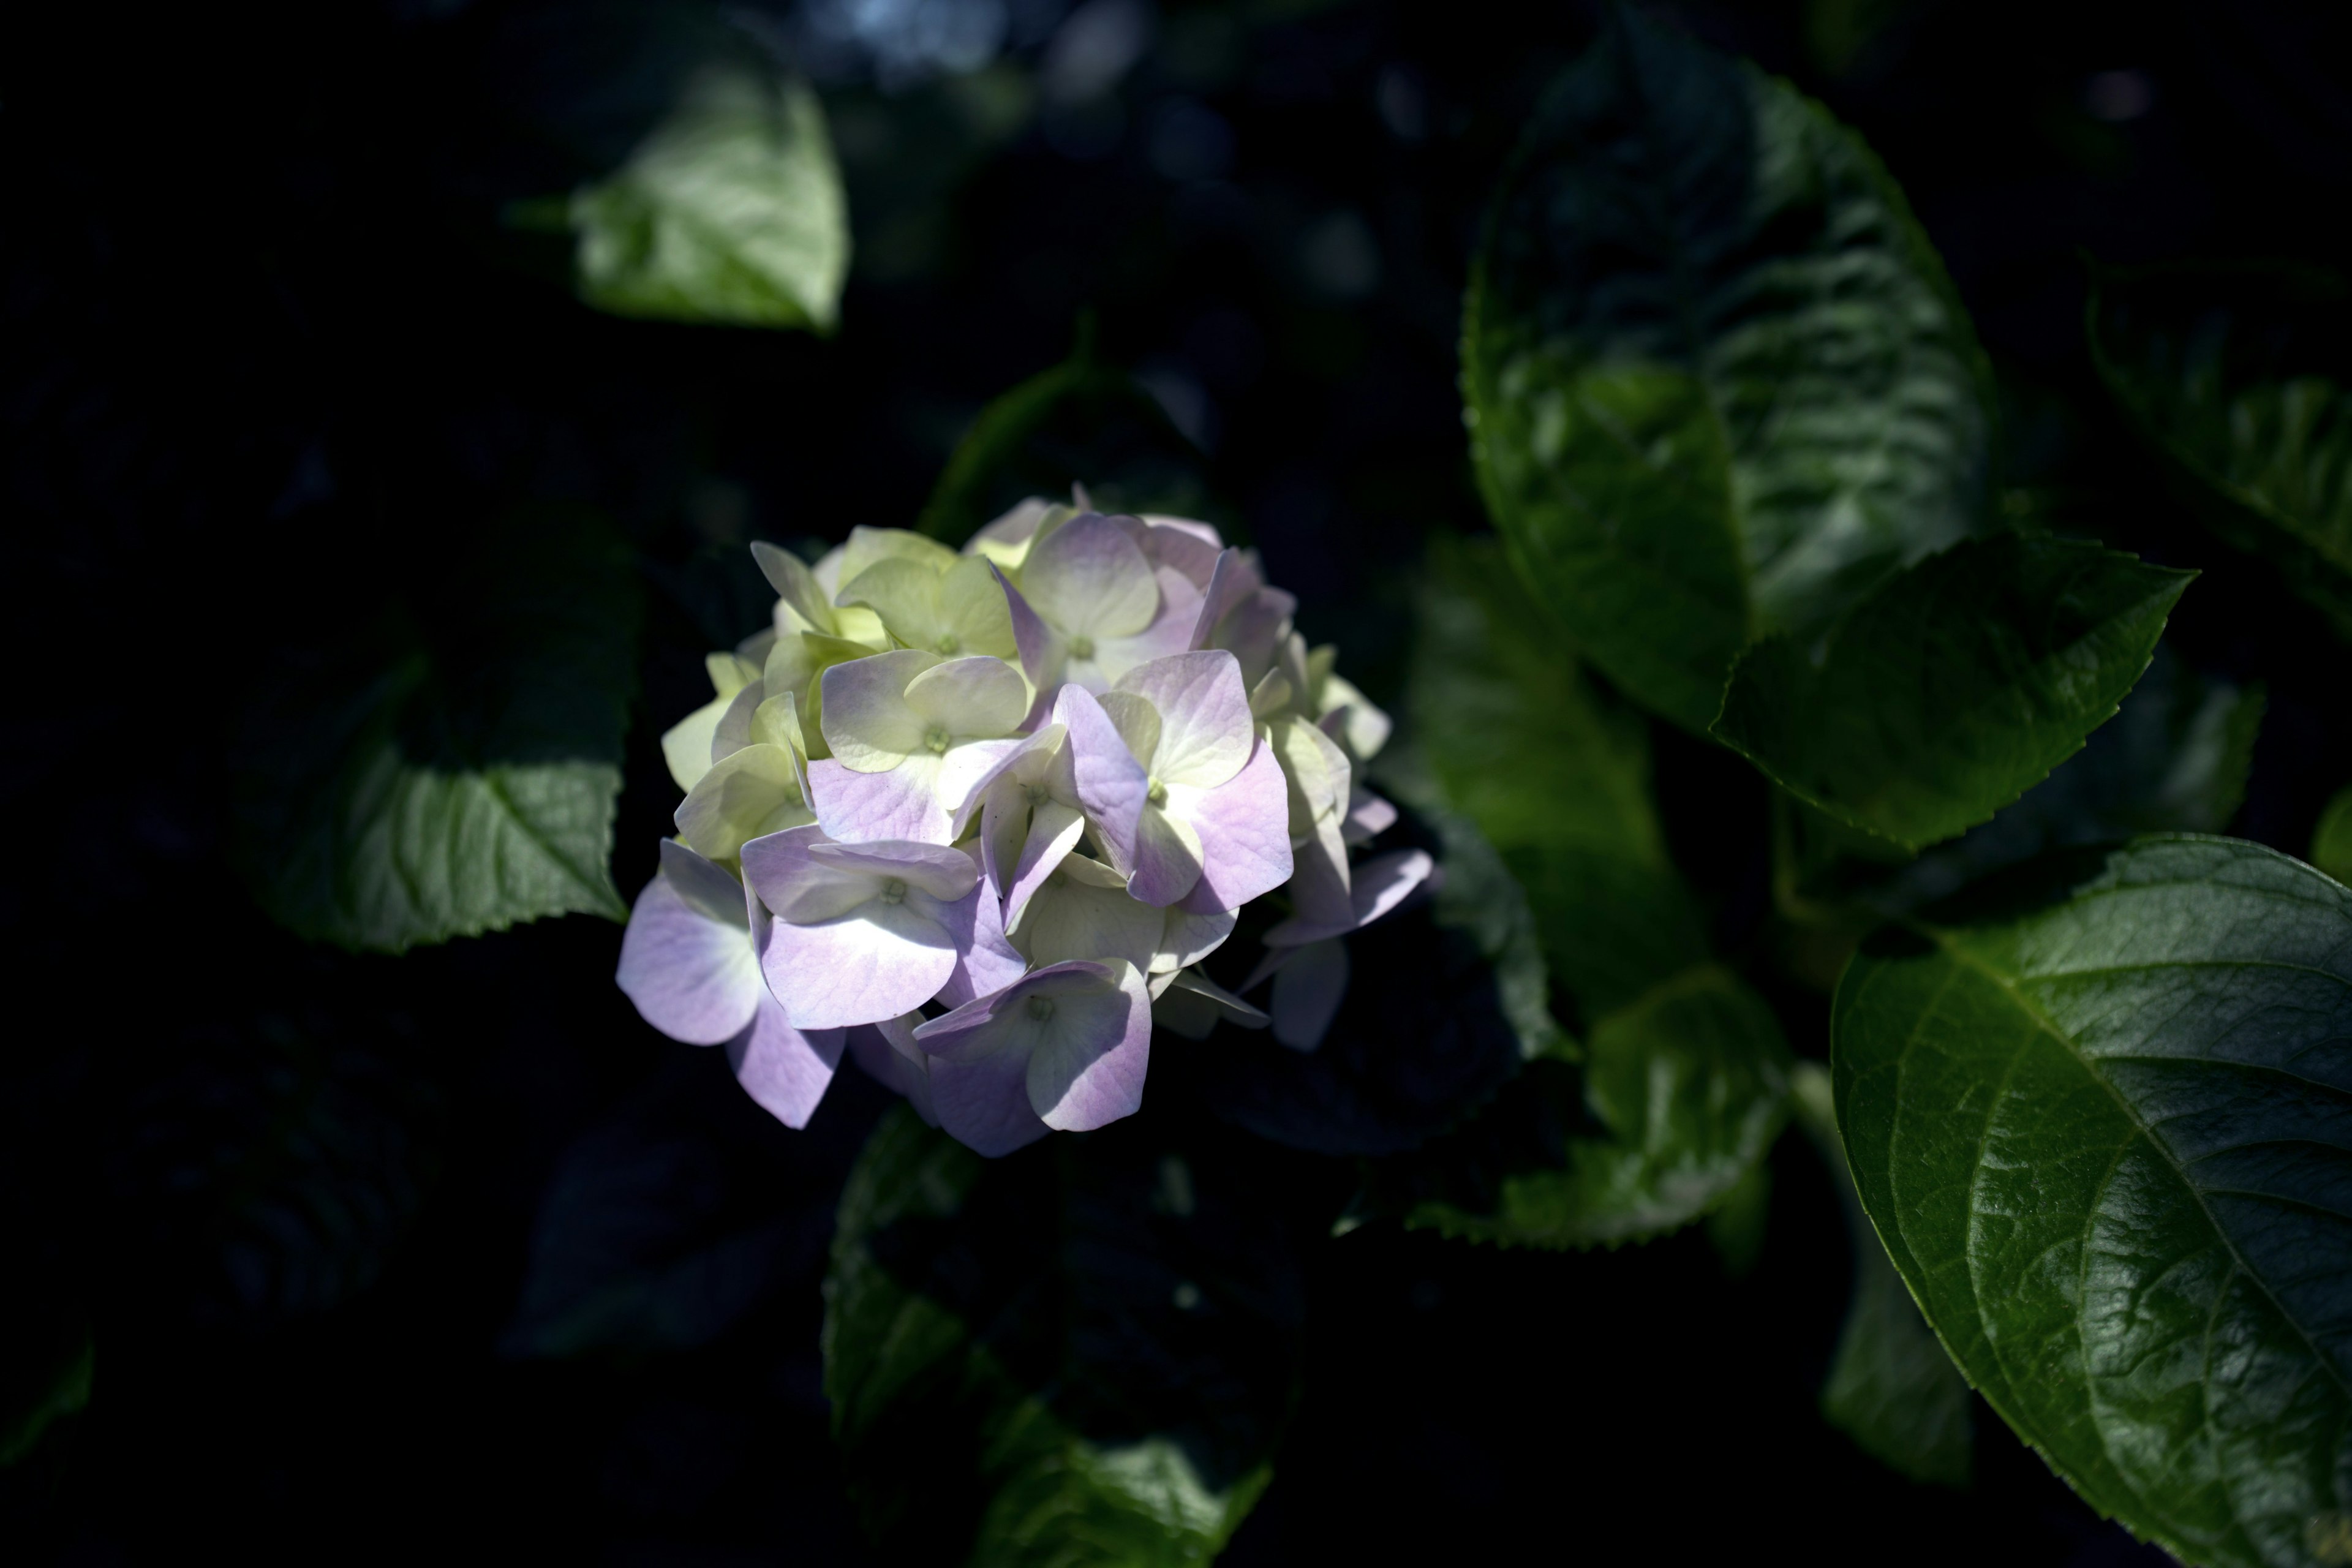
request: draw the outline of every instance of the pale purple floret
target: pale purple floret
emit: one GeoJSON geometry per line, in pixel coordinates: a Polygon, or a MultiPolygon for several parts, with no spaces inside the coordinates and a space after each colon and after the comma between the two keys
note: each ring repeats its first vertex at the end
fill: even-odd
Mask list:
{"type": "Polygon", "coordinates": [[[762,978],[754,942],[767,915],[729,873],[679,843],[663,841],[660,870],[639,895],[624,935],[616,981],[649,1023],[674,1039],[698,1045],[723,1044],[738,1079],[762,1107],[795,1129],[805,1125],[831,1080],[845,1043],[840,1030],[793,1028],[762,978]]]}
{"type": "Polygon", "coordinates": [[[952,837],[955,811],[999,761],[1021,746],[1013,735],[1030,706],[1022,676],[1003,660],[986,657],[947,658],[922,650],[901,649],[835,665],[824,671],[822,731],[834,757],[808,766],[813,808],[828,837],[844,843],[892,838],[946,846],[952,837]]]}
{"type": "Polygon", "coordinates": [[[1239,662],[1245,685],[1252,689],[1275,665],[1281,646],[1289,632],[1297,603],[1292,595],[1266,585],[1253,561],[1241,551],[1227,549],[1220,553],[1203,594],[1187,646],[1192,649],[1221,649],[1233,653],[1239,662]]]}
{"type": "Polygon", "coordinates": [[[929,1078],[934,1109],[944,1130],[985,1156],[1008,1152],[1054,1130],[1085,1131],[1108,1124],[1139,1110],[1148,1067],[1151,1026],[1150,998],[1144,977],[1133,965],[1117,959],[1102,962],[1074,961],[1047,965],[999,993],[971,1002],[916,1028],[915,1040],[930,1058],[929,1078]]]}
{"type": "Polygon", "coordinates": [[[1286,788],[1278,764],[1258,739],[1235,658],[1221,650],[1182,653],[1139,666],[1098,700],[1068,696],[1070,743],[1077,753],[1077,789],[1112,863],[1128,878],[1130,893],[1146,903],[1205,912],[1234,907],[1287,880],[1292,869],[1286,788]],[[1145,801],[1130,829],[1121,818],[1139,784],[1145,801]],[[1097,708],[1119,740],[1113,748],[1089,708],[1097,708]]]}
{"type": "Polygon", "coordinates": [[[1031,548],[1021,567],[1019,586],[1004,584],[1023,665],[1042,699],[1068,682],[1100,692],[1138,664],[1186,648],[1198,621],[1202,589],[1176,564],[1156,564],[1123,521],[1087,512],[1066,522],[1031,548]]]}
{"type": "Polygon", "coordinates": [[[1434,870],[1434,860],[1424,851],[1409,848],[1372,857],[1352,867],[1348,903],[1340,910],[1309,915],[1296,914],[1269,930],[1263,940],[1271,948],[1294,947],[1342,935],[1368,925],[1394,910],[1426,881],[1434,870]]]}
{"type": "Polygon", "coordinates": [[[847,1049],[861,1069],[890,1089],[905,1097],[925,1124],[937,1128],[940,1123],[932,1101],[929,1079],[929,1058],[915,1042],[913,1029],[922,1022],[919,1013],[913,1013],[847,1031],[847,1049]]]}
{"type": "Polygon", "coordinates": [[[795,1026],[832,1028],[872,1023],[912,1011],[947,987],[972,951],[980,878],[972,858],[961,850],[910,841],[883,841],[847,845],[832,842],[814,826],[767,836],[744,845],[743,860],[747,882],[775,917],[761,947],[760,961],[770,988],[795,1026]]]}

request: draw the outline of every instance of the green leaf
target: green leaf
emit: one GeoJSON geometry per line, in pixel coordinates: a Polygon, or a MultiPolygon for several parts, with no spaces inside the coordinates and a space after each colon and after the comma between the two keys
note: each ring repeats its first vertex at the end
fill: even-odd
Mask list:
{"type": "Polygon", "coordinates": [[[2352,787],[2337,793],[2326,805],[2315,830],[2310,857],[2313,865],[2340,881],[2352,880],[2352,787]]]}
{"type": "Polygon", "coordinates": [[[2192,574],[2146,565],[2126,553],[2054,538],[2006,535],[1965,542],[1899,574],[1861,603],[1812,648],[1782,635],[1756,645],[1741,660],[1713,731],[1799,798],[1843,822],[1913,849],[1957,835],[2016,798],[2076,750],[2115,710],[2147,666],[2168,614],[2192,574]]]}
{"type": "Polygon", "coordinates": [[[1871,939],[1849,968],[1833,1003],[1832,1062],[1837,1114],[1863,1205],[1942,1342],[1986,1399],[2094,1505],[2189,1562],[2221,1565],[2314,1563],[2352,1499],[2352,892],[2282,855],[2229,839],[2179,837],[2053,858],[1871,939]]]}
{"type": "Polygon", "coordinates": [[[1826,858],[1840,836],[1852,843],[1851,830],[1809,811],[1801,816],[1804,897],[1853,899],[1885,919],[1949,895],[1976,879],[2053,849],[2111,842],[2150,832],[2221,832],[2228,827],[2242,801],[2264,706],[2264,690],[2207,679],[2188,668],[2160,642],[2147,674],[2122,702],[2116,718],[2094,731],[2083,750],[2025,795],[1956,840],[1932,849],[1899,869],[1826,858]]]}
{"type": "Polygon", "coordinates": [[[1789,1053],[1770,1009],[1730,973],[1709,963],[1679,974],[1596,1023],[1584,1045],[1582,1072],[1558,1058],[1538,1059],[1473,1121],[1412,1155],[1374,1167],[1370,1194],[1378,1206],[1402,1214],[1407,1226],[1507,1245],[1570,1247],[1645,1239],[1698,1219],[1731,1194],[1769,1150],[1784,1121],[1789,1053]]]}
{"type": "Polygon", "coordinates": [[[1293,1226],[1276,1194],[1297,1194],[1308,1179],[1263,1144],[1233,1135],[1213,1145],[1179,1140],[1139,1119],[1084,1137],[1057,1137],[999,1161],[985,1162],[899,1108],[878,1126],[845,1187],[826,1290],[825,1385],[855,1501],[892,1560],[984,1564],[1192,1564],[1210,1562],[1268,1482],[1275,1442],[1295,1394],[1303,1309],[1293,1226]]]}
{"type": "Polygon", "coordinates": [[[1799,1121],[1811,1138],[1837,1184],[1853,1247],[1854,1279],[1852,1300],[1821,1395],[1822,1415],[1866,1452],[1909,1479],[1965,1489],[1972,1479],[1974,1416],[1968,1384],[1931,1331],[1861,1207],[1836,1126],[1829,1073],[1814,1063],[1802,1063],[1791,1077],[1791,1103],[1799,1121]]]}
{"type": "Polygon", "coordinates": [[[11,1321],[11,1328],[32,1334],[9,1344],[5,1363],[0,1363],[0,1468],[13,1465],[29,1456],[53,1424],[88,1407],[94,1375],[94,1343],[86,1322],[46,1320],[37,1310],[22,1314],[26,1321],[11,1321]]]}
{"type": "Polygon", "coordinates": [[[708,66],[689,82],[680,100],[613,174],[572,194],[566,217],[576,237],[575,283],[585,303],[620,316],[833,331],[850,253],[846,205],[821,104],[806,85],[737,62],[708,66]]]}
{"type": "MultiPolygon", "coordinates": [[[[1595,683],[1570,651],[1565,632],[1516,580],[1495,541],[1433,540],[1423,582],[1405,707],[1413,744],[1444,799],[1499,857],[1524,889],[1547,963],[1590,1016],[1607,1012],[1707,956],[1704,932],[1666,850],[1651,795],[1648,734],[1643,720],[1595,683]]],[[[1406,802],[1422,810],[1436,805],[1426,788],[1406,802]]],[[[1384,784],[1392,784],[1394,766],[1383,759],[1384,784]]]]}
{"type": "Polygon", "coordinates": [[[2166,459],[2168,470],[2215,531],[2232,543],[2277,562],[2288,584],[2329,613],[2340,629],[2352,636],[2352,290],[2341,277],[2304,268],[2257,264],[2101,272],[2095,277],[2087,316],[2092,353],[2102,378],[2140,436],[2166,459]]]}
{"type": "Polygon", "coordinates": [[[1886,574],[1979,528],[1986,505],[1993,402],[1990,372],[1943,269],[1891,179],[1862,142],[1785,84],[1628,9],[1612,8],[1600,42],[1562,78],[1538,112],[1507,175],[1473,273],[1465,316],[1464,381],[1476,468],[1490,510],[1528,583],[1575,630],[1585,653],[1630,696],[1698,733],[1715,719],[1732,664],[1747,643],[1773,631],[1809,636],[1886,574]]]}
{"type": "Polygon", "coordinates": [[[1157,401],[1127,373],[1096,359],[1091,320],[1082,320],[1072,357],[1013,387],[986,406],[953,452],[917,524],[922,533],[958,544],[982,525],[1027,497],[1067,498],[1074,485],[1084,485],[1099,510],[1204,516],[1211,498],[1201,453],[1179,432],[1157,401]]]}
{"type": "Polygon", "coordinates": [[[257,897],[272,916],[306,938],[391,952],[572,911],[626,918],[608,868],[640,597],[627,546],[600,516],[567,508],[516,512],[486,530],[471,552],[437,567],[363,633],[332,654],[272,681],[249,711],[239,776],[237,850],[257,897]]]}

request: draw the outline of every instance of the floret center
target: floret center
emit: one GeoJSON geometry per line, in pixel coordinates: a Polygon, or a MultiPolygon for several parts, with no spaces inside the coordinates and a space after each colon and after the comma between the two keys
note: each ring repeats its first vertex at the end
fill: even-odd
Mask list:
{"type": "Polygon", "coordinates": [[[1048,996],[1034,994],[1027,998],[1026,1010],[1030,1018],[1041,1023],[1050,1019],[1055,1010],[1054,1001],[1048,996]]]}
{"type": "Polygon", "coordinates": [[[879,897],[883,903],[892,905],[899,904],[904,900],[907,890],[906,885],[902,880],[891,879],[883,886],[879,897]]]}
{"type": "Polygon", "coordinates": [[[1095,657],[1096,647],[1093,639],[1089,637],[1082,635],[1070,639],[1069,651],[1071,657],[1081,659],[1090,659],[1095,657]]]}
{"type": "Polygon", "coordinates": [[[950,745],[950,736],[942,725],[934,723],[927,729],[923,737],[925,747],[934,754],[943,754],[950,745]]]}

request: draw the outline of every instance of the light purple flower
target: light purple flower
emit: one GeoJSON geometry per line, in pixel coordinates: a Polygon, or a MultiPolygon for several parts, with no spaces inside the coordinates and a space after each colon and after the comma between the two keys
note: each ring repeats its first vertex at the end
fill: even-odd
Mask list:
{"type": "Polygon", "coordinates": [[[638,897],[624,936],[616,980],[647,1022],[674,1039],[695,1045],[723,1044],[739,1080],[761,1106],[793,1128],[804,1126],[829,1084],[844,1047],[839,1029],[794,1029],[761,977],[755,942],[768,916],[730,874],[683,846],[666,839],[661,845],[661,868],[638,897]]]}
{"type": "Polygon", "coordinates": [[[1179,654],[1139,666],[1098,700],[1127,752],[1121,759],[1073,720],[1069,742],[1078,750],[1078,790],[1111,861],[1129,879],[1129,892],[1143,902],[1163,906],[1180,902],[1194,913],[1233,909],[1288,879],[1293,868],[1285,785],[1279,764],[1256,734],[1235,658],[1227,652],[1215,650],[1179,654]],[[1145,801],[1129,831],[1119,816],[1139,781],[1145,801]]]}
{"type": "Polygon", "coordinates": [[[1022,664],[1041,696],[1069,683],[1100,692],[1139,664],[1186,648],[1198,621],[1201,590],[1177,565],[1155,565],[1129,528],[1110,518],[1087,512],[1061,525],[1027,549],[1016,583],[1004,581],[1022,664]]]}
{"type": "Polygon", "coordinates": [[[1083,1131],[1103,1126],[1139,1110],[1150,1042],[1150,1002],[1143,974],[1131,964],[1117,959],[1102,962],[1067,962],[1039,969],[1008,988],[960,1007],[915,1029],[915,1041],[930,1056],[929,1080],[934,1106],[943,1129],[979,1152],[992,1156],[1010,1152],[1053,1130],[1083,1131]]]}
{"type": "Polygon", "coordinates": [[[1372,857],[1353,867],[1347,908],[1338,912],[1297,913],[1267,931],[1264,939],[1269,949],[1294,947],[1346,934],[1369,925],[1397,908],[1432,876],[1435,863],[1424,850],[1406,849],[1372,857]]]}
{"type": "Polygon", "coordinates": [[[955,811],[1000,760],[1021,746],[1013,735],[1030,708],[1029,694],[1020,673],[1002,660],[985,656],[946,659],[924,650],[902,649],[835,665],[822,676],[822,730],[833,756],[808,767],[815,816],[830,837],[844,843],[895,838],[942,845],[951,841],[955,811]]]}
{"type": "Polygon", "coordinates": [[[742,847],[746,880],[775,918],[760,947],[760,962],[770,989],[795,1026],[833,1028],[872,1023],[912,1011],[947,988],[973,942],[980,874],[971,857],[958,849],[911,841],[832,842],[812,826],[757,838],[742,847]]]}
{"type": "Polygon", "coordinates": [[[1294,596],[1267,585],[1248,552],[1229,549],[1220,554],[1203,595],[1187,646],[1193,649],[1224,649],[1238,659],[1245,687],[1253,689],[1274,668],[1284,641],[1289,637],[1297,603],[1294,596]]]}
{"type": "Polygon", "coordinates": [[[1128,893],[1125,879],[1110,867],[1083,855],[1068,854],[1037,889],[1009,933],[1012,943],[1033,964],[1044,967],[1062,961],[1121,959],[1140,970],[1150,970],[1168,926],[1168,910],[1138,901],[1128,893]]]}
{"type": "Polygon", "coordinates": [[[1057,721],[1033,733],[977,784],[955,815],[950,830],[960,837],[975,812],[980,816],[983,871],[1006,926],[1017,923],[1030,897],[1078,842],[1087,821],[1076,786],[1074,753],[1066,742],[1066,726],[1057,721]]]}
{"type": "Polygon", "coordinates": [[[926,1125],[940,1126],[929,1087],[929,1058],[915,1042],[913,1029],[923,1021],[919,1012],[847,1031],[847,1050],[862,1070],[908,1100],[926,1125]]]}
{"type": "Polygon", "coordinates": [[[1245,1030],[1265,1028],[1271,1021],[1267,1014],[1220,987],[1196,969],[1188,968],[1156,977],[1152,980],[1154,1026],[1196,1040],[1205,1038],[1219,1022],[1231,1022],[1245,1030]]]}

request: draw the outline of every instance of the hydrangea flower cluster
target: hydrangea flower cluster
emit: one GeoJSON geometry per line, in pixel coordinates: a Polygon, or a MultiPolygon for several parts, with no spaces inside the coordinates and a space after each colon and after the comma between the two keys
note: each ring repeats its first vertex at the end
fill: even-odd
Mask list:
{"type": "Polygon", "coordinates": [[[1078,506],[1029,500],[982,530],[961,554],[910,531],[863,527],[814,566],[764,543],[751,548],[778,596],[772,628],[707,661],[716,696],[663,736],[665,757],[686,798],[624,936],[617,982],[652,1025],[683,1043],[723,1046],[744,1089],[787,1125],[805,1126],[845,1053],[973,1150],[1001,1155],[1055,1130],[1092,1130],[1139,1109],[1154,1025],[1197,1040],[1223,1019],[1312,1051],[1328,1028],[1348,983],[1343,936],[1399,906],[1433,870],[1417,849],[1353,858],[1397,814],[1356,780],[1390,722],[1292,628],[1295,602],[1202,521],[1097,513],[1078,506]],[[1272,894],[1286,900],[1242,994],[1273,982],[1264,1010],[1213,983],[1198,966],[1234,933],[1242,906],[1272,894]]]}

